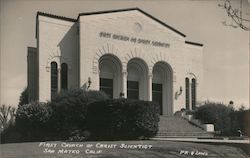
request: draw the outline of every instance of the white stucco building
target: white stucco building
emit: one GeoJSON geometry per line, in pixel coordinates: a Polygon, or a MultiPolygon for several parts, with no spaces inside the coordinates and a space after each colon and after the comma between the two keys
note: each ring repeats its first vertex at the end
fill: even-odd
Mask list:
{"type": "Polygon", "coordinates": [[[180,32],[149,14],[137,8],[88,13],[80,13],[77,19],[73,19],[39,12],[37,13],[36,24],[36,30],[37,48],[28,47],[28,87],[30,96],[30,100],[48,101],[56,93],[63,89],[78,88],[80,87],[95,90],[103,90],[112,98],[117,98],[121,97],[153,101],[159,103],[162,115],[171,115],[182,108],[192,109],[195,107],[196,101],[201,99],[203,68],[202,56],[203,48],[202,44],[186,41],[184,34],[180,32]]]}

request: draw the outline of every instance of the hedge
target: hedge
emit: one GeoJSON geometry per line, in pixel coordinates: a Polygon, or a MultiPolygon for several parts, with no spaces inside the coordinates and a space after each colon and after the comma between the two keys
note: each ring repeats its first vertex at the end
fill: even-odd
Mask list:
{"type": "Polygon", "coordinates": [[[15,125],[12,124],[9,126],[0,133],[1,140],[0,138],[0,140],[1,144],[6,143],[11,143],[20,142],[22,141],[22,137],[18,131],[17,130],[15,125]]]}
{"type": "Polygon", "coordinates": [[[1,136],[2,136],[4,142],[42,141],[51,140],[65,140],[74,139],[83,140],[85,135],[89,135],[86,129],[86,114],[87,104],[97,101],[108,99],[108,97],[105,93],[97,91],[85,91],[81,89],[75,89],[73,90],[63,91],[54,98],[51,102],[45,103],[34,102],[20,106],[17,110],[16,115],[16,121],[14,125],[2,132],[1,136]],[[15,137],[15,141],[11,139],[15,137]]]}
{"type": "Polygon", "coordinates": [[[152,102],[144,101],[139,101],[123,99],[116,99],[114,100],[108,100],[95,102],[88,105],[87,112],[87,128],[91,134],[91,139],[96,140],[125,140],[142,138],[146,138],[150,137],[155,136],[158,130],[159,115],[159,111],[157,106],[155,106],[152,102]]]}
{"type": "Polygon", "coordinates": [[[42,141],[53,140],[60,140],[83,141],[87,138],[99,140],[125,140],[152,137],[156,135],[158,129],[159,115],[158,107],[151,102],[145,101],[139,101],[123,99],[107,100],[109,98],[105,93],[97,91],[86,91],[79,89],[75,90],[70,90],[61,93],[50,102],[46,103],[33,102],[19,107],[16,113],[16,121],[17,122],[1,133],[2,141],[7,142],[42,141]]]}
{"type": "Polygon", "coordinates": [[[227,106],[221,103],[207,102],[206,104],[202,106],[197,108],[197,109],[194,113],[195,118],[201,120],[203,124],[204,123],[210,123],[214,124],[215,128],[215,132],[216,131],[221,134],[219,135],[228,136],[239,136],[238,132],[239,128],[242,131],[243,135],[248,135],[249,137],[250,129],[249,123],[250,111],[248,110],[236,110],[232,108],[234,107],[227,106]]]}
{"type": "Polygon", "coordinates": [[[51,107],[46,103],[32,102],[32,103],[21,106],[17,109],[16,116],[15,128],[22,136],[22,141],[36,141],[41,140],[48,139],[48,135],[50,132],[51,125],[49,122],[51,117],[52,111],[51,107]]]}
{"type": "Polygon", "coordinates": [[[52,109],[52,115],[51,122],[53,122],[53,131],[57,134],[53,137],[58,137],[58,139],[67,139],[73,135],[77,130],[77,133],[82,133],[85,129],[86,131],[86,112],[87,104],[97,101],[104,100],[108,99],[108,97],[104,92],[96,91],[85,91],[81,89],[74,89],[76,90],[71,90],[65,91],[60,94],[54,98],[50,104],[50,105],[52,109]]]}
{"type": "Polygon", "coordinates": [[[244,110],[234,111],[234,112],[230,114],[231,122],[231,134],[234,135],[238,134],[236,130],[240,129],[241,130],[243,135],[250,137],[250,110],[248,109],[249,110],[244,110]]]}

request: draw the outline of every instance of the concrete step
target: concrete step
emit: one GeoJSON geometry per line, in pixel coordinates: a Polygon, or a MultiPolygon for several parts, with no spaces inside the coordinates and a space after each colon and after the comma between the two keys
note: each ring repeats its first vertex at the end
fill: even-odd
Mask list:
{"type": "Polygon", "coordinates": [[[209,133],[205,132],[166,132],[162,133],[164,132],[159,132],[157,135],[157,137],[213,137],[213,135],[209,133]]]}
{"type": "Polygon", "coordinates": [[[195,137],[210,138],[214,135],[205,131],[201,128],[190,123],[188,121],[181,117],[177,116],[160,116],[159,129],[159,130],[156,137],[162,137],[160,138],[169,137],[188,137],[192,138],[195,137]]]}

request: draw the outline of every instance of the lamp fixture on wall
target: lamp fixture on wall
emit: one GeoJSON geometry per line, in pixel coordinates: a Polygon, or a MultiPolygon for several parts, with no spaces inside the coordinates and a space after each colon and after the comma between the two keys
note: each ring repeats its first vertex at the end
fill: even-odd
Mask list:
{"type": "Polygon", "coordinates": [[[90,87],[92,82],[91,80],[91,77],[88,77],[88,82],[87,91],[90,87]]]}
{"type": "Polygon", "coordinates": [[[180,95],[181,95],[183,90],[181,85],[180,88],[175,94],[175,99],[177,100],[180,95]]]}

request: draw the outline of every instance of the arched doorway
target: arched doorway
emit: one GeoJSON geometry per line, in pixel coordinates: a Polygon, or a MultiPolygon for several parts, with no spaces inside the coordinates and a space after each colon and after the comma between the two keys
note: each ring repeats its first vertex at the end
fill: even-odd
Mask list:
{"type": "Polygon", "coordinates": [[[158,62],[154,65],[153,70],[152,89],[152,101],[158,104],[159,106],[161,116],[162,115],[172,115],[173,111],[173,73],[172,69],[170,65],[164,62],[158,62]]]}
{"type": "Polygon", "coordinates": [[[100,73],[99,76],[100,86],[100,90],[104,91],[110,98],[119,98],[119,95],[121,91],[121,82],[122,78],[121,74],[122,70],[122,65],[119,59],[115,56],[110,54],[105,54],[107,55],[103,55],[99,60],[99,69],[100,73]]]}
{"type": "Polygon", "coordinates": [[[128,62],[127,69],[128,74],[127,79],[127,97],[128,99],[147,100],[147,83],[148,67],[146,63],[141,59],[137,58],[133,58],[128,62]]]}

